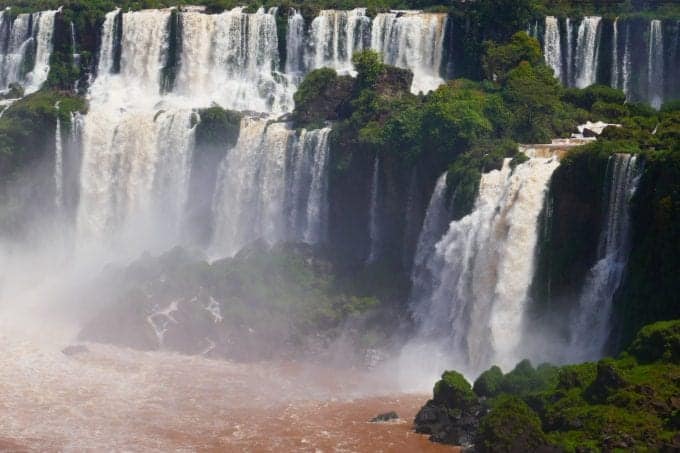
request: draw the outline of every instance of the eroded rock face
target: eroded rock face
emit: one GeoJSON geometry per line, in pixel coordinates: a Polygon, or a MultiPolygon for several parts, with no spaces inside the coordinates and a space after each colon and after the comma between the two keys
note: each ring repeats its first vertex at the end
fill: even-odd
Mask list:
{"type": "Polygon", "coordinates": [[[428,401],[415,417],[415,429],[417,433],[429,434],[432,441],[467,447],[472,446],[478,431],[481,417],[487,412],[473,391],[469,383],[458,373],[450,371],[443,374],[441,379],[435,386],[433,399],[428,401]]]}

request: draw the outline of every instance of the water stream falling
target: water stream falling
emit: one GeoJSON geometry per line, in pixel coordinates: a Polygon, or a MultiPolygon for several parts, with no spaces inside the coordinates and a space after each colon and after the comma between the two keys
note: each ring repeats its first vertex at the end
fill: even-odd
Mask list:
{"type": "Polygon", "coordinates": [[[601,18],[591,16],[589,17],[584,17],[579,26],[577,34],[575,62],[576,73],[575,80],[575,86],[579,88],[584,88],[596,83],[598,61],[599,41],[600,26],[601,18]]]}
{"type": "Polygon", "coordinates": [[[286,123],[269,123],[266,119],[247,117],[242,120],[239,139],[234,148],[229,151],[219,170],[218,183],[214,201],[215,221],[214,254],[232,256],[244,246],[256,239],[263,239],[270,243],[286,240],[316,243],[325,237],[327,217],[327,194],[328,128],[311,131],[302,131],[299,137],[286,123]]]}
{"type": "Polygon", "coordinates": [[[603,355],[611,328],[612,304],[615,293],[622,281],[630,249],[630,201],[636,190],[640,174],[640,165],[637,160],[637,156],[626,154],[614,154],[609,159],[607,173],[608,184],[604,196],[604,214],[605,224],[599,239],[597,263],[590,269],[571,323],[571,341],[568,349],[569,359],[574,361],[595,360],[603,355]]]}
{"type": "Polygon", "coordinates": [[[23,86],[27,94],[37,91],[47,79],[50,67],[49,62],[53,45],[53,38],[56,11],[46,11],[29,14],[19,14],[12,21],[9,10],[0,11],[0,90],[6,90],[13,84],[18,84],[23,86]],[[30,57],[34,60],[30,63],[30,69],[27,68],[26,59],[30,57]]]}
{"type": "Polygon", "coordinates": [[[664,50],[662,25],[660,20],[652,20],[650,23],[649,38],[648,61],[648,71],[647,75],[648,81],[648,89],[647,98],[649,102],[654,108],[659,109],[663,101],[664,91],[664,50]]]}
{"type": "Polygon", "coordinates": [[[57,111],[57,118],[55,134],[55,205],[57,209],[63,208],[64,200],[64,188],[63,173],[64,161],[63,150],[62,133],[61,120],[59,114],[60,104],[58,101],[55,106],[55,110],[57,111]]]}
{"type": "Polygon", "coordinates": [[[545,19],[544,51],[545,59],[547,64],[554,69],[555,77],[564,82],[562,71],[562,58],[559,23],[557,18],[550,16],[545,19]]]}
{"type": "MultiPolygon", "coordinates": [[[[421,256],[433,278],[432,286],[427,290],[420,290],[411,303],[412,313],[418,327],[419,334],[414,343],[429,343],[437,352],[426,357],[439,357],[439,363],[423,365],[436,373],[441,372],[442,367],[453,366],[472,376],[493,364],[509,369],[522,357],[521,343],[524,317],[528,301],[528,290],[533,276],[539,214],[542,210],[549,180],[559,162],[554,158],[533,158],[511,170],[509,158],[505,160],[501,170],[495,170],[483,175],[474,209],[469,215],[450,224],[447,232],[436,245],[433,252],[426,260],[421,256]]],[[[431,210],[441,210],[441,192],[435,191],[431,210]]],[[[423,243],[429,242],[425,236],[420,237],[423,243]]],[[[430,234],[425,227],[422,234],[430,234]]],[[[428,211],[428,217],[436,215],[428,211]]]]}
{"type": "Polygon", "coordinates": [[[660,20],[649,20],[647,23],[628,19],[613,19],[611,26],[611,50],[604,54],[601,49],[608,48],[609,39],[602,18],[594,16],[586,17],[577,23],[568,18],[563,22],[552,16],[545,17],[542,39],[545,61],[554,70],[556,77],[568,86],[583,88],[593,84],[607,82],[613,87],[623,90],[629,100],[637,102],[646,102],[658,110],[665,101],[680,98],[680,93],[670,74],[669,68],[677,66],[677,54],[664,48],[669,46],[674,49],[680,46],[680,34],[672,32],[677,29],[676,24],[669,24],[660,20]],[[598,68],[602,64],[611,69],[609,76],[598,75],[598,68]],[[601,46],[605,40],[607,45],[601,46]]]}

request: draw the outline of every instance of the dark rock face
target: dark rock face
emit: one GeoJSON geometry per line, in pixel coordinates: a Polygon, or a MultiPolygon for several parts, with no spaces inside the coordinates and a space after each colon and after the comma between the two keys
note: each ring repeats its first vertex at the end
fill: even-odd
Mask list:
{"type": "Polygon", "coordinates": [[[446,406],[439,404],[430,399],[426,404],[417,414],[415,420],[415,431],[422,434],[429,434],[432,441],[461,446],[468,447],[473,444],[479,425],[479,421],[484,412],[484,410],[480,404],[462,411],[449,410],[446,406]]]}
{"type": "Polygon", "coordinates": [[[370,420],[370,422],[375,423],[386,422],[394,420],[398,420],[399,418],[398,414],[394,411],[390,411],[390,412],[383,413],[378,415],[370,420]]]}
{"type": "Polygon", "coordinates": [[[450,371],[442,374],[442,379],[435,386],[433,399],[428,401],[415,417],[415,429],[417,433],[429,434],[432,441],[456,445],[467,446],[472,445],[478,430],[481,417],[487,412],[480,401],[472,391],[470,384],[458,373],[450,371]]]}

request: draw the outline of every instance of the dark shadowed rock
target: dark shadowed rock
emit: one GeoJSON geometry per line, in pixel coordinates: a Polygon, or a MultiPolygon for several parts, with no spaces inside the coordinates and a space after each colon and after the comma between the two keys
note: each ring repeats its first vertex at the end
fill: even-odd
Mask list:
{"type": "Polygon", "coordinates": [[[399,419],[399,418],[398,414],[394,411],[390,411],[390,412],[383,413],[378,415],[369,421],[373,423],[386,422],[399,419]]]}

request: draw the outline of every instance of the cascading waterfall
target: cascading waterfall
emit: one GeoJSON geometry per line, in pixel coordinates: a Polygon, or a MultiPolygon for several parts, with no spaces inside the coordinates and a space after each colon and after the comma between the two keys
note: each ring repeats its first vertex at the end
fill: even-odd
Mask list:
{"type": "MultiPolygon", "coordinates": [[[[494,363],[508,369],[523,356],[519,349],[523,331],[523,320],[528,300],[528,291],[533,275],[538,223],[549,181],[558,164],[556,158],[533,158],[511,170],[510,159],[505,159],[502,168],[483,175],[474,209],[469,215],[450,224],[448,231],[436,245],[432,254],[426,258],[421,255],[417,258],[426,265],[433,278],[432,286],[427,290],[420,289],[411,303],[412,313],[418,329],[417,342],[434,342],[443,358],[440,367],[455,366],[472,376],[494,363]]],[[[433,200],[431,209],[441,209],[441,202],[433,200]]],[[[434,197],[441,197],[441,192],[435,191],[434,197]]]]}
{"type": "Polygon", "coordinates": [[[328,146],[328,128],[312,131],[303,131],[298,138],[286,123],[268,123],[267,119],[248,117],[242,120],[238,142],[228,153],[219,169],[218,184],[214,200],[215,232],[212,251],[219,256],[232,256],[244,246],[257,239],[263,239],[270,243],[286,240],[292,240],[316,243],[324,238],[327,219],[326,207],[328,146]]]}
{"type": "Polygon", "coordinates": [[[622,73],[622,85],[621,87],[625,94],[628,96],[631,91],[631,52],[630,48],[631,44],[631,36],[630,24],[627,24],[626,29],[624,48],[624,52],[621,71],[622,73]]]}
{"type": "Polygon", "coordinates": [[[550,16],[545,19],[544,48],[544,52],[546,63],[547,64],[554,69],[555,77],[560,80],[564,81],[562,75],[562,58],[559,25],[557,18],[550,16]]]}
{"type": "MultiPolygon", "coordinates": [[[[419,300],[422,296],[421,292],[426,291],[432,283],[432,276],[428,269],[427,263],[429,258],[433,255],[437,243],[442,237],[447,230],[449,218],[449,212],[447,208],[446,196],[447,184],[447,173],[443,173],[439,178],[436,183],[433,193],[430,200],[419,236],[413,261],[411,276],[413,297],[411,297],[412,303],[419,300]]],[[[415,305],[411,306],[412,311],[416,311],[415,305]]]]}
{"type": "Polygon", "coordinates": [[[292,97],[295,88],[288,84],[285,77],[275,77],[279,62],[277,30],[274,8],[266,13],[263,8],[253,14],[245,14],[242,7],[216,15],[211,15],[198,12],[181,12],[182,44],[181,62],[175,89],[176,94],[193,98],[195,105],[209,105],[214,101],[225,108],[263,112],[285,112],[293,108],[292,97]]]}
{"type": "Polygon", "coordinates": [[[117,18],[120,13],[120,9],[116,9],[106,14],[102,29],[102,36],[97,73],[102,76],[105,76],[113,71],[114,61],[114,50],[117,31],[117,18]]]}
{"type": "Polygon", "coordinates": [[[55,134],[55,205],[58,209],[62,207],[64,203],[63,176],[63,171],[64,163],[61,121],[59,114],[60,104],[58,101],[55,106],[55,110],[57,111],[57,118],[55,134]]]}
{"type": "Polygon", "coordinates": [[[664,54],[662,25],[660,20],[653,20],[650,22],[648,56],[648,69],[647,73],[648,81],[648,87],[647,98],[649,102],[654,108],[659,109],[663,101],[664,89],[664,54]]]}
{"type": "Polygon", "coordinates": [[[607,170],[609,183],[605,195],[605,217],[606,224],[600,236],[598,248],[598,261],[590,270],[571,324],[571,337],[568,359],[580,361],[597,359],[604,353],[611,326],[612,304],[615,293],[622,281],[630,249],[630,201],[635,192],[639,180],[640,170],[636,155],[616,154],[610,157],[607,170]]]}
{"type": "Polygon", "coordinates": [[[442,62],[444,38],[447,18],[447,14],[425,14],[417,12],[405,12],[395,13],[379,13],[373,22],[371,37],[371,47],[382,54],[384,62],[390,65],[410,69],[414,75],[413,83],[411,88],[414,93],[432,91],[444,82],[440,73],[442,62]]]}
{"type": "MultiPolygon", "coordinates": [[[[403,11],[378,14],[373,21],[366,15],[365,7],[348,11],[324,10],[312,21],[310,32],[310,44],[305,53],[304,61],[307,71],[323,67],[330,67],[341,73],[353,73],[352,56],[355,52],[370,48],[380,53],[385,63],[412,70],[414,77],[411,89],[414,93],[425,92],[435,89],[444,81],[440,75],[447,18],[447,14],[425,13],[414,11],[403,11]]],[[[289,19],[289,27],[293,25],[293,32],[289,31],[287,43],[288,53],[287,68],[289,72],[301,67],[298,57],[300,53],[300,46],[305,44],[300,39],[300,19],[294,14],[289,19]]]]}
{"type": "Polygon", "coordinates": [[[327,176],[329,152],[328,138],[330,128],[311,131],[303,130],[292,147],[292,155],[289,166],[292,170],[292,174],[287,178],[291,181],[287,186],[288,207],[290,214],[290,221],[288,230],[294,238],[312,244],[322,242],[326,237],[328,214],[328,180],[327,176]]]}
{"type": "Polygon", "coordinates": [[[6,90],[13,84],[20,84],[24,86],[25,92],[29,94],[38,90],[46,80],[50,69],[49,62],[52,50],[52,39],[54,31],[55,18],[57,11],[46,11],[30,14],[20,14],[11,22],[8,10],[0,12],[0,73],[0,90],[6,90]],[[31,69],[25,74],[26,58],[33,57],[31,69]]]}
{"type": "Polygon", "coordinates": [[[620,88],[619,77],[619,62],[618,39],[618,18],[614,20],[613,25],[612,53],[611,81],[611,86],[614,88],[620,88]]]}
{"type": "Polygon", "coordinates": [[[603,40],[604,29],[601,17],[586,17],[577,25],[567,17],[563,25],[555,17],[549,16],[545,18],[542,40],[546,63],[553,68],[556,76],[567,86],[583,88],[598,82],[598,63],[606,64],[610,68],[609,82],[612,87],[623,90],[629,100],[637,102],[645,101],[658,110],[665,100],[677,98],[680,94],[676,86],[669,79],[668,70],[675,65],[677,59],[673,50],[669,51],[664,47],[671,46],[671,50],[679,46],[678,41],[680,34],[676,33],[664,36],[665,24],[660,20],[650,20],[645,33],[641,27],[645,23],[624,19],[614,19],[612,23],[611,52],[607,55],[601,55],[600,44],[603,40]],[[636,39],[640,39],[644,45],[636,45],[636,39]]]}
{"type": "Polygon", "coordinates": [[[292,79],[296,85],[302,80],[305,69],[304,59],[305,41],[305,26],[304,19],[298,10],[293,10],[288,18],[288,25],[286,39],[286,46],[287,50],[286,57],[286,72],[292,79]]]}
{"type": "Polygon", "coordinates": [[[309,70],[324,67],[330,67],[341,73],[351,73],[353,69],[351,58],[354,53],[368,47],[366,42],[371,24],[370,18],[366,16],[366,8],[359,8],[348,11],[332,10],[322,10],[316,18],[312,21],[310,33],[311,37],[311,47],[306,58],[309,70]]]}
{"type": "Polygon", "coordinates": [[[565,22],[566,27],[567,51],[566,68],[566,72],[565,70],[567,84],[570,86],[573,86],[573,74],[574,70],[573,65],[573,53],[574,49],[573,42],[573,36],[571,19],[567,18],[565,22]]]}
{"type": "Polygon", "coordinates": [[[584,17],[578,29],[576,46],[575,65],[576,70],[575,85],[578,88],[584,88],[596,83],[598,61],[599,39],[601,17],[591,17],[584,17]]]}

